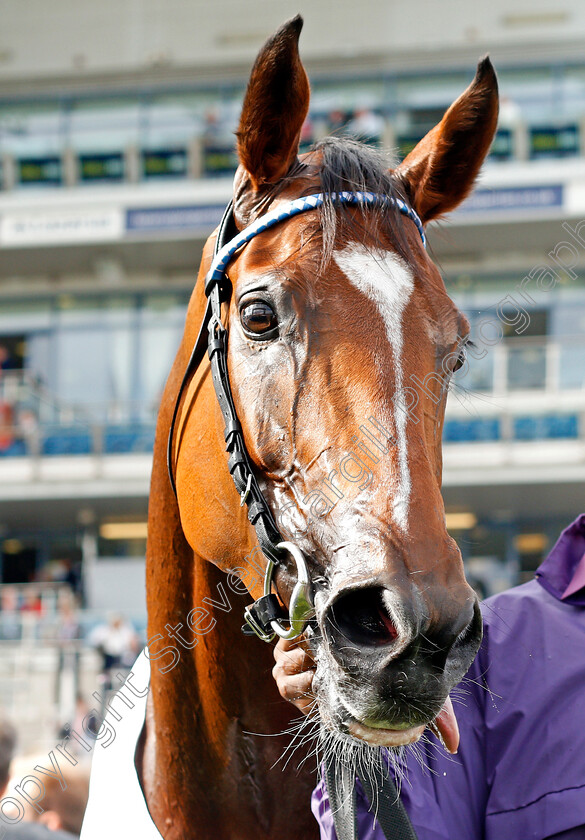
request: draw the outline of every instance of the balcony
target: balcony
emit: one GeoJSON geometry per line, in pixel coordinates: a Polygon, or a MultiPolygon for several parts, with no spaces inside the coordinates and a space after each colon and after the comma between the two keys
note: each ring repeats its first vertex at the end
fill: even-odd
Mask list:
{"type": "Polygon", "coordinates": [[[530,338],[505,339],[493,347],[476,352],[477,358],[470,357],[466,366],[454,379],[448,404],[444,443],[493,441],[500,440],[577,439],[583,437],[583,414],[585,410],[585,337],[579,336],[563,336],[558,339],[530,338]]]}
{"type": "MultiPolygon", "coordinates": [[[[445,481],[488,482],[495,479],[497,469],[525,471],[538,481],[535,471],[555,475],[559,481],[576,471],[585,475],[585,338],[578,336],[558,340],[526,339],[504,340],[479,359],[471,359],[469,369],[456,376],[449,399],[444,431],[445,481]]],[[[111,405],[90,417],[82,406],[58,405],[26,373],[14,371],[0,380],[0,405],[4,414],[0,427],[0,495],[3,499],[55,497],[71,493],[85,496],[147,495],[155,426],[155,415],[140,415],[139,406],[111,405]]]]}
{"type": "Polygon", "coordinates": [[[99,421],[82,406],[58,404],[54,397],[26,372],[14,371],[4,374],[0,380],[0,500],[79,498],[129,496],[145,497],[148,491],[155,426],[155,419],[151,412],[142,413],[142,419],[132,419],[140,409],[132,405],[104,407],[99,421]]]}
{"type": "Polygon", "coordinates": [[[500,343],[482,360],[471,360],[469,372],[454,383],[449,397],[444,432],[443,494],[450,509],[473,510],[480,516],[490,517],[498,512],[514,511],[515,516],[531,519],[546,510],[546,516],[564,518],[577,514],[582,506],[585,469],[585,338],[581,337],[564,337],[560,340],[530,339],[507,340],[500,343]]]}

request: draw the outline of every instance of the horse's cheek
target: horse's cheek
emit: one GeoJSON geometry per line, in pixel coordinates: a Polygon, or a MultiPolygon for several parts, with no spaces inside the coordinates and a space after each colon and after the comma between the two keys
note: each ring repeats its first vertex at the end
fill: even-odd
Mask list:
{"type": "Polygon", "coordinates": [[[275,353],[270,357],[266,351],[259,351],[257,359],[247,363],[248,369],[244,378],[239,384],[234,397],[239,417],[241,417],[250,456],[261,468],[270,472],[283,470],[290,462],[293,450],[291,431],[291,419],[294,402],[294,384],[287,361],[282,355],[275,353]]]}

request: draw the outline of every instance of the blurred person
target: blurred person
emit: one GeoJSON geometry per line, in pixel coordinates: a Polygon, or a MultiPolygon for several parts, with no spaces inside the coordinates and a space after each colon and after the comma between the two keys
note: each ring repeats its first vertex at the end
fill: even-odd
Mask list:
{"type": "MultiPolygon", "coordinates": [[[[45,795],[39,803],[44,813],[38,814],[33,808],[27,809],[26,822],[21,823],[23,833],[13,837],[33,840],[45,838],[49,840],[62,840],[79,837],[89,794],[89,772],[87,768],[78,765],[67,769],[65,780],[66,788],[62,788],[58,778],[43,776],[42,780],[45,788],[45,795]]],[[[7,835],[12,840],[12,834],[7,835]]]]}
{"type": "Polygon", "coordinates": [[[500,97],[500,103],[498,119],[498,128],[516,128],[522,120],[522,113],[518,104],[508,96],[500,97]]]}
{"type": "Polygon", "coordinates": [[[204,121],[203,136],[203,140],[206,147],[213,147],[217,145],[219,141],[221,131],[220,128],[220,120],[218,111],[215,109],[209,109],[205,114],[204,121]]]}
{"type": "Polygon", "coordinates": [[[17,421],[18,426],[26,438],[32,439],[38,433],[39,423],[38,418],[35,412],[30,407],[23,407],[19,409],[17,421]]]}
{"type": "MultiPolygon", "coordinates": [[[[482,605],[484,637],[480,651],[465,679],[452,694],[461,704],[457,715],[461,734],[458,755],[450,755],[430,737],[405,754],[406,778],[402,783],[401,797],[420,840],[585,840],[585,513],[562,532],[547,559],[540,565],[533,580],[487,599],[482,605]]],[[[281,694],[306,714],[315,705],[310,689],[315,665],[300,644],[281,640],[276,647],[274,675],[281,694]]],[[[313,811],[319,823],[322,840],[335,840],[336,834],[326,787],[320,782],[313,795],[313,811]]],[[[357,785],[357,815],[359,840],[385,840],[379,823],[375,823],[362,789],[357,785]]],[[[455,731],[446,747],[455,753],[460,736],[455,731]]]]}
{"type": "Polygon", "coordinates": [[[139,641],[136,633],[130,624],[118,614],[111,615],[107,624],[98,625],[91,633],[88,641],[102,656],[101,680],[107,690],[112,690],[112,672],[118,668],[130,669],[139,651],[139,641]]]}
{"type": "Polygon", "coordinates": [[[14,415],[13,408],[8,402],[0,401],[0,452],[8,453],[8,451],[14,442],[14,415]]]}
{"type": "Polygon", "coordinates": [[[39,425],[37,417],[34,411],[30,408],[17,406],[16,428],[18,436],[19,454],[38,454],[40,445],[39,436],[39,425]]]}
{"type": "Polygon", "coordinates": [[[16,587],[4,584],[1,589],[0,594],[0,608],[3,613],[17,613],[19,608],[19,596],[16,587]]]}
{"type": "Polygon", "coordinates": [[[6,345],[0,344],[0,371],[11,370],[15,370],[18,366],[15,358],[8,347],[6,345]]]}
{"type": "MultiPolygon", "coordinates": [[[[48,809],[48,823],[32,824],[24,821],[10,826],[0,817],[0,837],[4,840],[74,840],[78,835],[59,830],[64,823],[60,823],[48,809]],[[49,822],[53,825],[55,830],[50,829],[49,822]]],[[[5,796],[9,783],[11,766],[16,748],[17,736],[14,726],[5,719],[0,719],[0,800],[5,796]]],[[[79,808],[70,807],[70,811],[74,817],[66,817],[70,825],[77,824],[77,812],[79,808]]],[[[75,785],[75,790],[79,796],[79,785],[75,785]]],[[[55,803],[54,797],[51,803],[55,803]]]]}
{"type": "Polygon", "coordinates": [[[20,608],[21,612],[40,615],[44,613],[42,600],[40,592],[34,588],[27,587],[23,594],[23,599],[20,608]]]}
{"type": "Polygon", "coordinates": [[[0,609],[1,629],[2,639],[6,641],[13,641],[20,639],[21,626],[18,618],[19,606],[19,595],[16,587],[9,584],[3,584],[0,588],[0,609]]]}
{"type": "Polygon", "coordinates": [[[367,109],[361,109],[356,111],[354,116],[347,127],[348,131],[358,139],[370,145],[378,146],[380,144],[384,130],[384,121],[382,117],[374,111],[367,109]]]}
{"type": "MultiPolygon", "coordinates": [[[[95,709],[91,709],[82,694],[78,693],[76,697],[75,708],[71,722],[64,725],[58,732],[58,738],[63,739],[69,736],[71,730],[79,733],[83,732],[85,741],[91,741],[97,734],[101,725],[100,717],[95,709]]],[[[72,738],[68,744],[68,751],[75,754],[81,759],[86,759],[88,755],[87,752],[76,739],[72,738]]]]}
{"type": "Polygon", "coordinates": [[[57,640],[58,644],[58,665],[56,674],[55,697],[61,721],[71,719],[74,713],[75,699],[78,693],[79,682],[80,652],[77,641],[81,634],[81,628],[77,617],[75,596],[71,590],[64,590],[59,593],[58,608],[57,640]]]}
{"type": "Polygon", "coordinates": [[[68,590],[64,590],[59,593],[58,602],[58,626],[57,631],[58,639],[63,642],[67,642],[75,640],[80,637],[80,626],[77,615],[76,608],[76,600],[72,591],[68,590]]]}
{"type": "Polygon", "coordinates": [[[66,558],[64,562],[65,564],[65,571],[64,582],[68,584],[73,594],[83,603],[83,585],[82,564],[81,559],[66,558]]]}
{"type": "Polygon", "coordinates": [[[334,109],[328,114],[329,133],[335,133],[339,134],[344,132],[352,116],[351,112],[344,112],[339,109],[334,109]]]}
{"type": "Polygon", "coordinates": [[[82,577],[81,560],[69,556],[65,556],[58,559],[53,560],[42,568],[43,580],[47,582],[65,584],[67,588],[61,589],[59,593],[59,608],[66,599],[73,609],[81,605],[82,601],[82,577]]]}

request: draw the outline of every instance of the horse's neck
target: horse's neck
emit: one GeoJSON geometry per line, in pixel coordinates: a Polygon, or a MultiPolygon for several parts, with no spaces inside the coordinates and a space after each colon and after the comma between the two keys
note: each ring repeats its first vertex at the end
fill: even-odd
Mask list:
{"type": "MultiPolygon", "coordinates": [[[[309,809],[309,796],[313,778],[309,767],[299,775],[295,763],[284,774],[278,761],[291,736],[273,737],[287,729],[298,713],[279,698],[271,675],[272,647],[241,633],[243,606],[251,600],[229,589],[227,577],[212,564],[195,557],[179,533],[174,533],[158,556],[163,560],[155,560],[157,539],[151,542],[148,573],[149,605],[149,637],[152,656],[158,656],[165,646],[169,651],[151,662],[151,688],[143,778],[149,808],[165,840],[200,838],[231,838],[294,837],[299,840],[316,835],[309,809]],[[283,802],[282,787],[288,792],[283,802]]],[[[164,516],[163,531],[172,523],[173,515],[164,516]]]]}
{"type": "MultiPolygon", "coordinates": [[[[274,735],[288,729],[300,713],[280,698],[271,675],[272,647],[241,633],[243,608],[252,598],[235,594],[222,571],[195,555],[186,541],[166,470],[166,444],[172,408],[188,355],[188,351],[178,356],[164,395],[156,436],[150,498],[147,567],[148,634],[151,657],[151,685],[142,755],[137,762],[150,811],[164,840],[270,840],[314,840],[319,833],[308,804],[315,774],[308,761],[297,771],[302,754],[285,768],[277,761],[290,742],[290,735],[274,735]]],[[[214,468],[208,441],[201,445],[204,451],[191,453],[194,466],[205,463],[205,468],[190,477],[204,503],[187,511],[207,538],[206,551],[229,569],[239,565],[251,546],[240,552],[238,546],[249,537],[245,516],[228,508],[227,498],[234,494],[220,438],[214,468]]],[[[209,381],[198,392],[199,428],[208,428],[217,404],[209,381]]]]}

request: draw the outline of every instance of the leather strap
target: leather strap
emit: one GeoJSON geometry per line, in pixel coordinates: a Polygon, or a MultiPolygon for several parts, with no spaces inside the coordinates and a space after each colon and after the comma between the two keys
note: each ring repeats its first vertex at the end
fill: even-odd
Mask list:
{"type": "Polygon", "coordinates": [[[208,300],[203,319],[188,364],[181,382],[175,404],[171,421],[167,443],[167,470],[169,478],[175,497],[177,496],[177,492],[173,464],[173,444],[175,427],[182,396],[191,377],[201,364],[207,350],[208,342],[208,328],[212,312],[211,301],[208,300]]]}
{"type": "Polygon", "coordinates": [[[324,761],[324,775],[333,819],[338,840],[359,840],[356,820],[357,802],[355,780],[359,778],[372,811],[382,830],[386,840],[417,840],[416,834],[402,802],[390,772],[379,763],[366,774],[361,767],[354,774],[349,768],[336,754],[329,754],[324,761]]]}
{"type": "Polygon", "coordinates": [[[229,457],[228,462],[229,471],[243,502],[247,504],[248,519],[255,528],[259,544],[264,554],[277,564],[282,558],[283,552],[276,547],[282,540],[270,509],[258,485],[245,444],[241,425],[238,419],[232,395],[227,366],[227,331],[221,321],[221,301],[219,288],[217,284],[211,288],[210,296],[212,315],[209,324],[209,340],[208,344],[213,384],[225,424],[224,436],[229,457]]]}
{"type": "Polygon", "coordinates": [[[333,818],[337,840],[358,840],[356,813],[356,805],[357,801],[354,775],[344,763],[329,753],[324,760],[324,776],[328,794],[331,812],[333,818]]]}
{"type": "MultiPolygon", "coordinates": [[[[167,446],[167,467],[169,479],[176,498],[177,492],[173,464],[173,439],[181,399],[191,378],[201,364],[207,351],[209,355],[213,382],[219,405],[224,419],[226,448],[229,455],[228,466],[236,487],[247,507],[248,517],[255,529],[260,546],[264,554],[278,564],[284,553],[276,547],[282,540],[271,511],[260,489],[244,442],[243,435],[233,400],[227,366],[227,331],[221,320],[221,303],[229,299],[231,291],[223,275],[214,277],[206,283],[207,304],[202,322],[178,392],[170,425],[167,446]]],[[[214,249],[214,258],[237,234],[233,213],[233,205],[231,201],[225,211],[219,227],[214,249]]]]}
{"type": "MultiPolygon", "coordinates": [[[[287,620],[289,616],[283,608],[278,598],[274,593],[263,596],[256,600],[248,609],[252,614],[254,620],[266,636],[274,636],[274,632],[271,627],[272,620],[287,620]]],[[[242,632],[248,636],[254,636],[258,634],[248,622],[242,626],[242,632]]]]}
{"type": "MultiPolygon", "coordinates": [[[[167,468],[169,479],[176,498],[177,492],[173,464],[173,454],[172,450],[174,434],[181,399],[189,381],[204,359],[208,346],[208,329],[212,313],[212,302],[208,299],[202,322],[177,395],[169,429],[167,444],[167,468]]],[[[220,223],[214,249],[214,257],[235,234],[237,230],[233,216],[233,202],[229,202],[225,210],[220,223]]]]}

